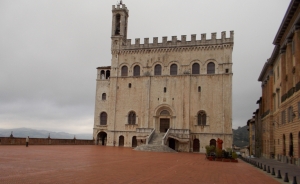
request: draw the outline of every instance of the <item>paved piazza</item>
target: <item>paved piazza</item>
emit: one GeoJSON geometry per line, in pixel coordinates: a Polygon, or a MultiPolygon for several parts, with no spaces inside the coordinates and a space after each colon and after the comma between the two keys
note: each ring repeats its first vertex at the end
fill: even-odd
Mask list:
{"type": "Polygon", "coordinates": [[[236,184],[251,184],[266,183],[270,184],[278,182],[254,167],[240,160],[240,163],[228,163],[205,160],[204,154],[186,153],[168,153],[140,152],[127,148],[92,146],[30,146],[27,148],[24,146],[0,146],[0,183],[63,183],[63,184],[70,183],[201,183],[208,184],[213,183],[236,184]]]}

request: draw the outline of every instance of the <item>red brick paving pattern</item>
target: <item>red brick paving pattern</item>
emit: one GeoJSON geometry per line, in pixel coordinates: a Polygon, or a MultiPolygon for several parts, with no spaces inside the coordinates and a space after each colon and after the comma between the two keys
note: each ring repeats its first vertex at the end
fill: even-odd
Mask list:
{"type": "Polygon", "coordinates": [[[65,184],[72,183],[152,183],[196,183],[211,184],[215,183],[230,184],[257,184],[261,183],[268,184],[278,183],[277,181],[261,172],[252,166],[241,161],[238,163],[228,163],[205,160],[204,154],[182,153],[168,153],[140,152],[127,148],[92,146],[30,146],[27,148],[24,146],[0,146],[0,183],[16,184],[23,183],[61,183],[65,184]]]}

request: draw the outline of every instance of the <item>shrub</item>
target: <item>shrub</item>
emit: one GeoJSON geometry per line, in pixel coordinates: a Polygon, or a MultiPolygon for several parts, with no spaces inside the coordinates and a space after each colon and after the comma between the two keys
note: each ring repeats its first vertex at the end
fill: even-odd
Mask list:
{"type": "Polygon", "coordinates": [[[232,158],[235,159],[239,158],[238,157],[237,153],[235,152],[232,153],[232,158]]]}

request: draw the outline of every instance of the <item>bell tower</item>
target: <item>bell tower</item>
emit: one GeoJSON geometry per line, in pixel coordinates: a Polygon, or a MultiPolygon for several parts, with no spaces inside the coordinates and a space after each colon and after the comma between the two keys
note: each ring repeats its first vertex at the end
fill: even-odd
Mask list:
{"type": "Polygon", "coordinates": [[[114,4],[112,7],[112,29],[111,36],[112,42],[111,49],[113,50],[117,50],[119,49],[121,45],[125,45],[127,37],[128,21],[129,14],[129,10],[127,9],[126,5],[122,3],[122,0],[120,3],[115,6],[114,4]]]}

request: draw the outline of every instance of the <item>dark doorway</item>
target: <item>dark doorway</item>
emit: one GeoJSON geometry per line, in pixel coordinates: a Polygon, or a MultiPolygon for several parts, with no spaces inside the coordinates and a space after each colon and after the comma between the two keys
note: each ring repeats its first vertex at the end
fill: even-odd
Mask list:
{"type": "Polygon", "coordinates": [[[286,153],[286,148],[285,135],[283,133],[283,154],[285,157],[286,153]]]}
{"type": "Polygon", "coordinates": [[[119,139],[119,146],[123,147],[124,145],[124,136],[120,136],[119,139]]]}
{"type": "Polygon", "coordinates": [[[290,142],[289,147],[289,156],[293,156],[294,155],[293,152],[293,136],[291,132],[290,135],[290,140],[289,144],[290,142]]]}
{"type": "Polygon", "coordinates": [[[211,139],[210,142],[210,146],[213,145],[216,147],[216,140],[215,139],[211,139]]]}
{"type": "Polygon", "coordinates": [[[132,139],[132,147],[137,147],[137,141],[136,136],[133,136],[132,139]]]}
{"type": "Polygon", "coordinates": [[[298,134],[298,158],[300,158],[300,131],[298,134]]]}
{"type": "Polygon", "coordinates": [[[175,139],[171,138],[169,140],[169,147],[174,150],[175,150],[175,139]]]}
{"type": "Polygon", "coordinates": [[[98,144],[101,145],[105,146],[106,145],[107,137],[107,133],[103,132],[100,132],[98,135],[98,144]]]}
{"type": "Polygon", "coordinates": [[[194,139],[193,144],[193,152],[199,152],[200,150],[200,143],[199,139],[194,139]]]}
{"type": "Polygon", "coordinates": [[[170,119],[160,119],[160,132],[162,132],[160,133],[167,132],[168,128],[169,130],[170,124],[170,119]]]}

